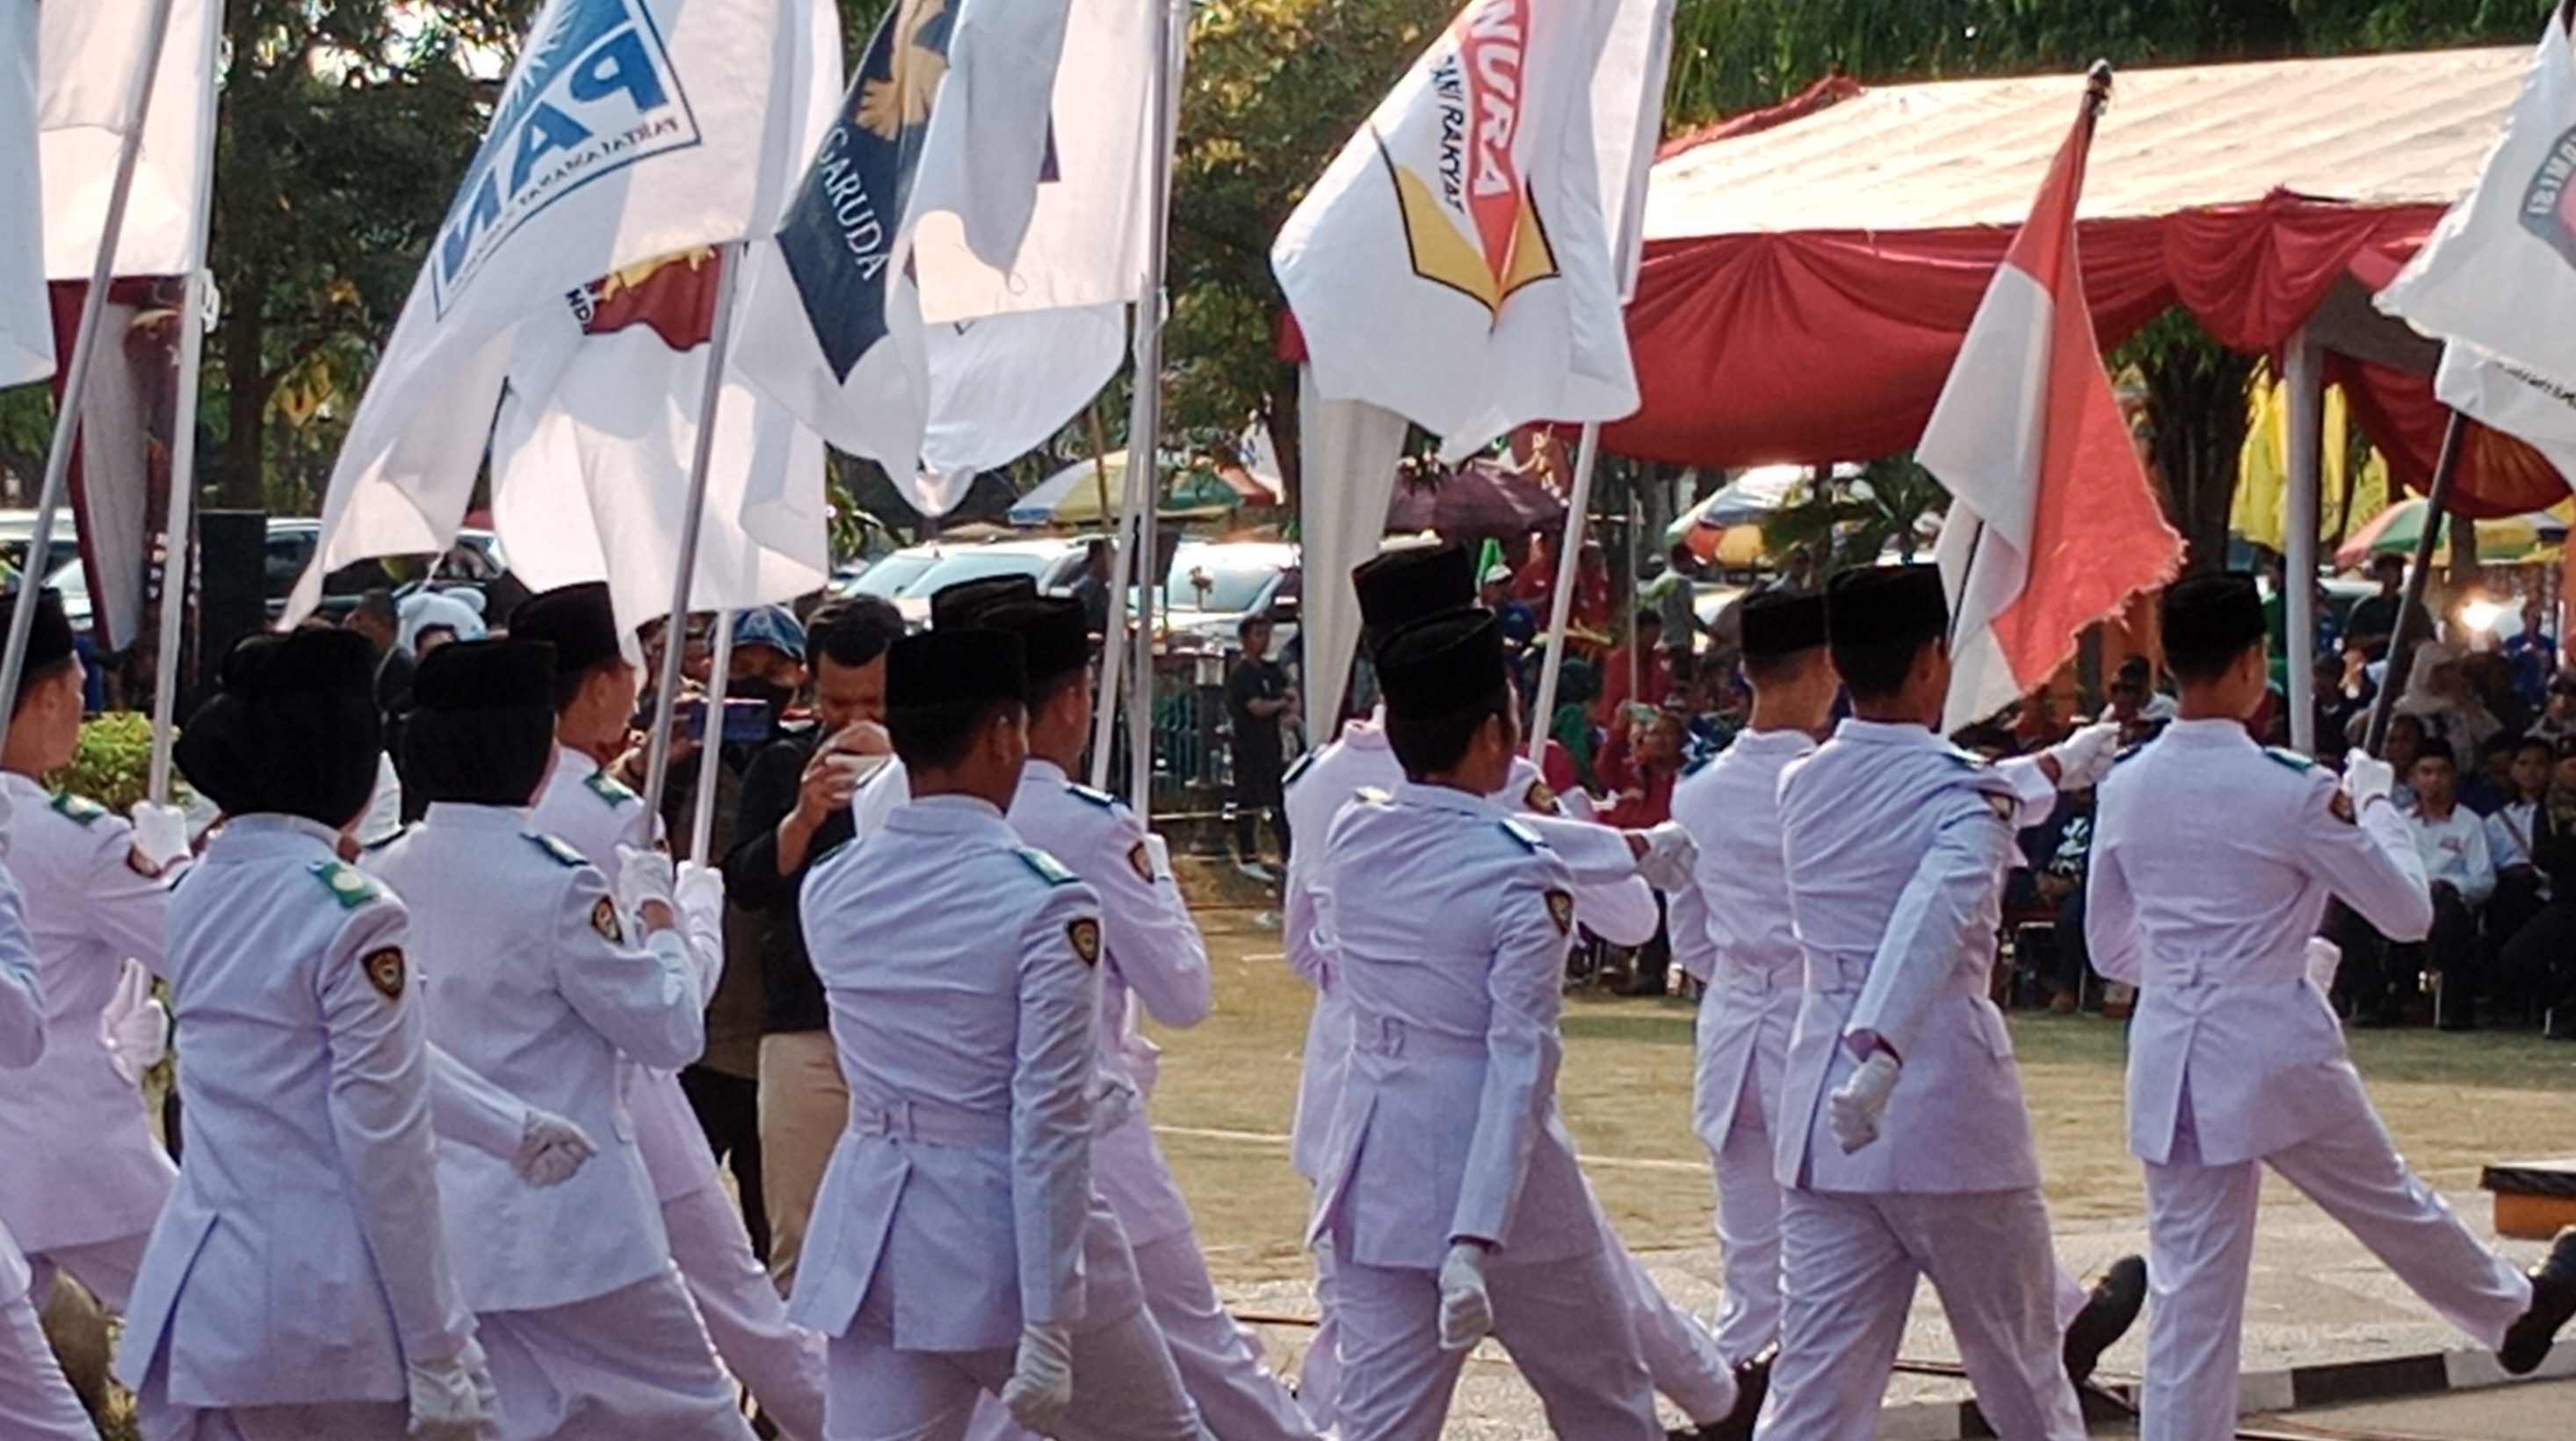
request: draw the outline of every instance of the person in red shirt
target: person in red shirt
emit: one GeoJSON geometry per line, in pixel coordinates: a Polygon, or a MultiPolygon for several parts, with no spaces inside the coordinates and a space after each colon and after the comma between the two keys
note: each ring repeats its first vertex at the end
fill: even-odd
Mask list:
{"type": "Polygon", "coordinates": [[[1603,694],[1594,714],[1613,729],[1623,708],[1631,703],[1648,707],[1662,707],[1672,696],[1675,686],[1671,653],[1662,645],[1662,617],[1652,608],[1638,611],[1630,642],[1611,649],[1603,658],[1603,694]]]}

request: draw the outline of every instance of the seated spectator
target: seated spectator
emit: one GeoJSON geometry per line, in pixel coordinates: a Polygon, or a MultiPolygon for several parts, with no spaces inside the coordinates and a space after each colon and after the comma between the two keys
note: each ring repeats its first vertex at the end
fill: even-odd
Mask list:
{"type": "Polygon", "coordinates": [[[2428,748],[2436,744],[2449,751],[2458,771],[2475,769],[2483,740],[2503,728],[2466,683],[2459,652],[2437,642],[2418,647],[2395,709],[2418,719],[2428,748]]]}
{"type": "Polygon", "coordinates": [[[2469,712],[2490,717],[2501,731],[2518,736],[2525,732],[2534,720],[2533,712],[2515,688],[2512,665],[2503,655],[2489,651],[2475,651],[2462,658],[2461,673],[2464,694],[2474,702],[2469,712]]]}
{"type": "Polygon", "coordinates": [[[2345,737],[2353,717],[2366,709],[2364,702],[2350,689],[2351,679],[2357,667],[2348,670],[2346,659],[2328,652],[2317,654],[2311,671],[2318,761],[2338,767],[2351,744],[2345,737]]]}
{"type": "Polygon", "coordinates": [[[2482,918],[2484,971],[2490,987],[2490,999],[2528,1021],[2535,1018],[2541,998],[2503,968],[2503,950],[2548,902],[2551,888],[2533,860],[2536,819],[2551,782],[2555,749],[2548,741],[2527,737],[2515,743],[2509,767],[2509,798],[2485,819],[2488,845],[2498,884],[2482,918]]]}
{"type": "Polygon", "coordinates": [[[2514,692],[2526,707],[2536,710],[2545,703],[2547,685],[2554,667],[2557,650],[2556,639],[2548,624],[2548,608],[2541,594],[2535,591],[2524,598],[2518,633],[2502,642],[2501,653],[2510,668],[2514,692]]]}
{"type": "Polygon", "coordinates": [[[1539,619],[1531,606],[1512,593],[1512,573],[1508,565],[1498,562],[1489,567],[1481,579],[1479,600],[1484,607],[1494,612],[1504,639],[1507,659],[1526,684],[1535,679],[1526,663],[1539,628],[1539,619]]]}
{"type": "Polygon", "coordinates": [[[1595,714],[1601,725],[1618,727],[1623,709],[1632,704],[1650,708],[1661,707],[1670,696],[1674,685],[1671,654],[1663,647],[1663,619],[1654,608],[1637,611],[1630,640],[1609,650],[1603,660],[1602,692],[1595,714]]]}
{"type": "Polygon", "coordinates": [[[2402,556],[2384,553],[2370,561],[2370,574],[2380,587],[2378,593],[2355,604],[2348,615],[2345,628],[2345,644],[2363,651],[2374,662],[2387,659],[2403,605],[2406,609],[2410,638],[2428,639],[2434,630],[2431,616],[2419,601],[2407,607],[2402,591],[2408,564],[2402,556]]]}
{"type": "Polygon", "coordinates": [[[2576,737],[2576,674],[2561,672],[2548,683],[2544,710],[2529,729],[2530,735],[2557,743],[2576,737]]]}
{"type": "Polygon", "coordinates": [[[2540,909],[2503,944],[2498,955],[2497,986],[2506,993],[2526,996],[2541,1011],[2544,1036],[2554,1040],[2576,1041],[2576,740],[2559,742],[2548,789],[2531,811],[2527,849],[2547,897],[2540,909]]]}
{"type": "Polygon", "coordinates": [[[2459,803],[2482,818],[2491,816],[2518,794],[2512,775],[2515,756],[2521,742],[2520,734],[2500,732],[2486,738],[2479,746],[2479,768],[2463,775],[2459,787],[2459,803]]]}
{"type": "Polygon", "coordinates": [[[2435,905],[2434,930],[2423,945],[2424,969],[2436,977],[2436,1020],[2441,1029],[2473,1029],[2477,979],[2476,914],[2494,892],[2496,879],[2483,821],[2457,802],[2457,772],[2443,751],[2431,748],[2417,758],[2413,772],[2416,793],[2415,834],[2435,905]]]}
{"type": "Polygon", "coordinates": [[[2122,660],[2108,689],[2108,707],[2100,719],[2119,721],[2122,727],[2121,743],[2126,746],[2150,739],[2177,714],[2174,702],[2154,689],[2151,664],[2144,655],[2132,655],[2122,660]]]}

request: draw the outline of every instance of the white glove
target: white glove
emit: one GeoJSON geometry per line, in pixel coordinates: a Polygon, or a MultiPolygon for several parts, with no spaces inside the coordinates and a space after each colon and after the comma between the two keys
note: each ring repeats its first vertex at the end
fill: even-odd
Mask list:
{"type": "Polygon", "coordinates": [[[662,852],[621,844],[616,849],[619,865],[615,899],[622,914],[640,920],[647,904],[657,901],[668,907],[677,915],[681,910],[677,900],[675,868],[670,857],[662,852]]]}
{"type": "Polygon", "coordinates": [[[157,871],[187,857],[190,851],[185,813],[176,807],[141,800],[132,807],[132,844],[136,852],[157,871]]]}
{"type": "Polygon", "coordinates": [[[1072,1343],[1069,1329],[1060,1325],[1030,1325],[1023,1328],[1012,1372],[1002,1392],[1002,1400],[1016,1422],[1028,1431],[1047,1435],[1062,1419],[1072,1400],[1072,1343]]]}
{"type": "Polygon", "coordinates": [[[2306,977],[2322,991],[2331,993],[2339,970],[2342,953],[2338,945],[2323,937],[2312,937],[2306,942],[2304,959],[2306,977]]]}
{"type": "Polygon", "coordinates": [[[417,1441],[477,1441],[486,1417],[480,1385],[474,1371],[461,1361],[435,1365],[414,1365],[407,1368],[409,1416],[408,1436],[417,1441]]]}
{"type": "Polygon", "coordinates": [[[527,1113],[520,1145],[509,1161],[513,1172],[530,1187],[540,1189],[558,1185],[570,1179],[596,1152],[596,1146],[579,1126],[565,1118],[531,1107],[527,1113]]]}
{"type": "Polygon", "coordinates": [[[1104,1065],[1094,1069],[1088,1088],[1088,1098],[1091,1110],[1091,1134],[1096,1138],[1108,1135],[1134,1117],[1142,1103],[1137,1087],[1131,1079],[1104,1065]]]}
{"type": "Polygon", "coordinates": [[[1173,877],[1171,858],[1168,842],[1160,833],[1149,832],[1144,839],[1156,879],[1168,879],[1173,877]]]}
{"type": "Polygon", "coordinates": [[[1647,848],[1637,861],[1637,873],[1654,888],[1668,893],[1684,889],[1693,884],[1693,871],[1696,861],[1696,851],[1687,831],[1678,822],[1666,821],[1642,832],[1647,848]]]}
{"type": "Polygon", "coordinates": [[[1472,1349],[1493,1327],[1493,1310],[1484,1275],[1487,1253],[1484,1247],[1472,1242],[1453,1242],[1437,1274],[1440,1303],[1438,1323],[1439,1346],[1445,1351],[1460,1352],[1472,1349]]]}
{"type": "Polygon", "coordinates": [[[1847,1155],[1864,1147],[1878,1139],[1889,1099],[1902,1069],[1897,1057],[1885,1051],[1877,1051],[1864,1061],[1848,1082],[1829,1097],[1829,1121],[1834,1134],[1847,1155]]]}
{"type": "Polygon", "coordinates": [[[692,861],[679,863],[676,872],[675,891],[679,909],[689,916],[692,928],[719,929],[726,896],[725,882],[721,871],[692,861]]]}
{"type": "Polygon", "coordinates": [[[2392,797],[2396,778],[2393,766],[2383,760],[2357,750],[2347,754],[2344,778],[2344,788],[2357,814],[2372,799],[2388,799],[2392,797]]]}
{"type": "Polygon", "coordinates": [[[170,1017],[164,1004],[152,994],[152,979],[141,962],[129,957],[122,962],[118,984],[99,1016],[98,1035],[118,1075],[129,1084],[138,1084],[143,1076],[166,1056],[170,1017]]]}
{"type": "Polygon", "coordinates": [[[2120,726],[2117,721],[2103,721],[2079,729],[2045,753],[2055,759],[2059,773],[2057,786],[2060,791],[2073,792],[2093,788],[2107,774],[2118,753],[2120,726]]]}

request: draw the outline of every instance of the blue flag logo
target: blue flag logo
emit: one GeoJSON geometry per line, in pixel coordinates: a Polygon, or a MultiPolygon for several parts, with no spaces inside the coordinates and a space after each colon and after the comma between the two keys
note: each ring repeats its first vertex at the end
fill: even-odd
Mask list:
{"type": "Polygon", "coordinates": [[[642,0],[560,0],[545,12],[546,28],[530,39],[530,57],[505,96],[431,249],[428,271],[435,311],[442,317],[486,262],[514,232],[565,196],[648,158],[698,145],[702,137],[660,34],[642,0]]]}
{"type": "Polygon", "coordinates": [[[881,24],[777,236],[780,251],[826,361],[843,384],[860,360],[886,333],[886,270],[896,262],[896,247],[928,122],[946,66],[955,13],[947,0],[902,0],[881,24]]]}

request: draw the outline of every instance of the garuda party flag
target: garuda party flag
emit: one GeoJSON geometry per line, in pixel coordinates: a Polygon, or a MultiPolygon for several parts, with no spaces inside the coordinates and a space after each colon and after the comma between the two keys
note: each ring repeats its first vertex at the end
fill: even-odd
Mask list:
{"type": "Polygon", "coordinates": [[[39,16],[37,0],[0,0],[0,387],[44,378],[55,370],[46,290],[38,132],[38,48],[39,16]]]}
{"type": "Polygon", "coordinates": [[[1292,215],[1272,248],[1273,267],[1304,336],[1317,387],[1325,400],[1363,400],[1397,412],[1443,438],[1445,455],[1462,457],[1523,422],[1612,420],[1633,411],[1638,399],[1620,312],[1619,223],[1607,210],[1628,192],[1642,108],[1660,105],[1663,7],[1646,0],[1471,0],[1381,104],[1292,215]]]}
{"type": "Polygon", "coordinates": [[[321,575],[363,557],[441,551],[461,521],[506,387],[540,405],[561,368],[543,332],[566,314],[567,297],[638,263],[739,240],[773,226],[813,136],[812,123],[838,63],[834,8],[811,0],[549,0],[537,20],[355,416],[325,497],[323,543],[286,610],[290,623],[318,602],[321,575]]]}
{"type": "Polygon", "coordinates": [[[2183,542],[2164,520],[2101,361],[2077,261],[2076,210],[2101,97],[2091,93],[1980,305],[1917,450],[1917,458],[1954,496],[1936,553],[1951,597],[1954,670],[1944,723],[1950,731],[1992,714],[2046,681],[2073,651],[2080,630],[2176,573],[2183,542]]]}

